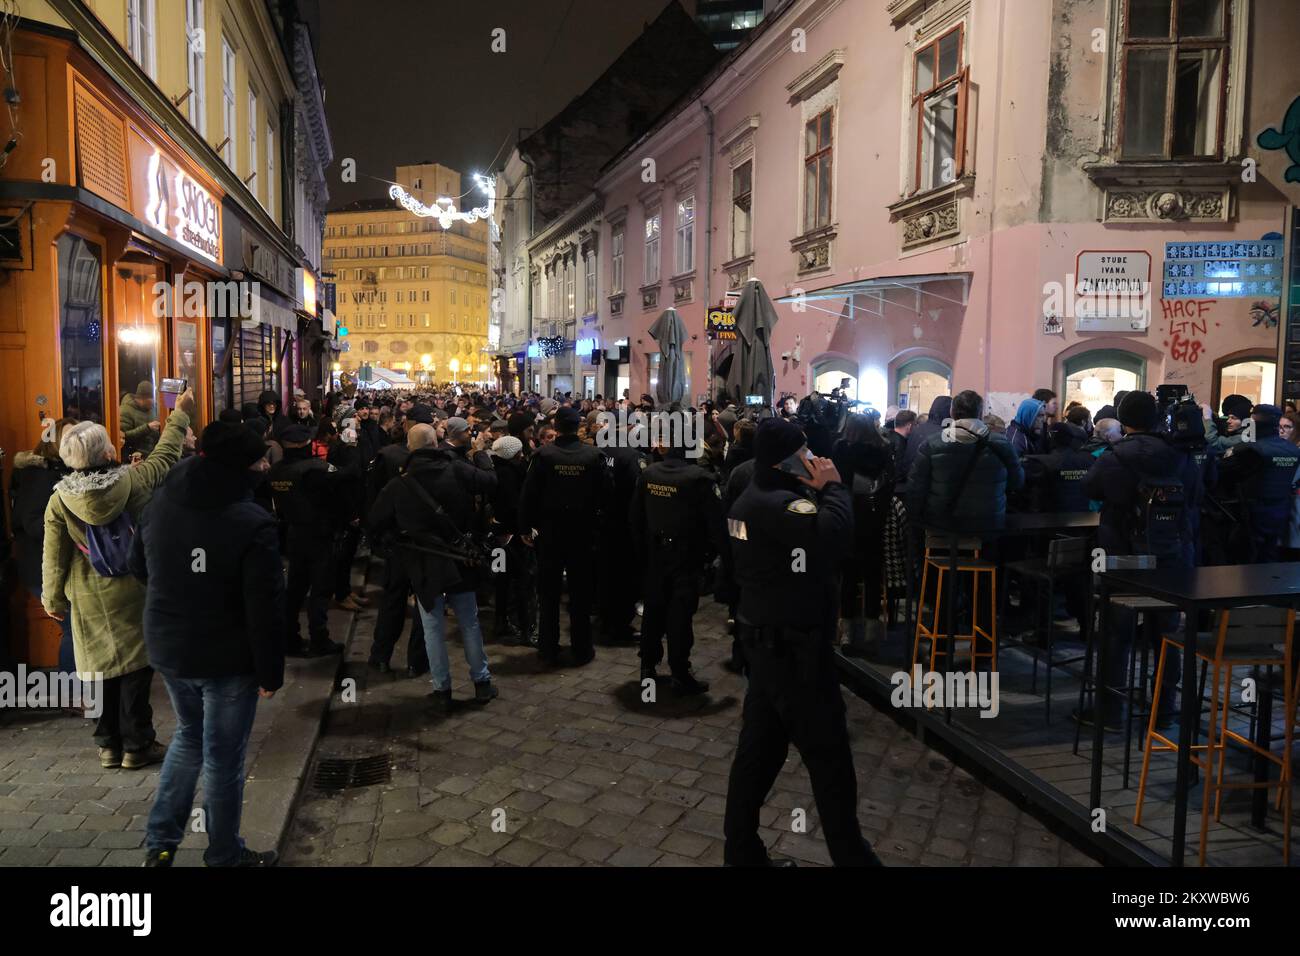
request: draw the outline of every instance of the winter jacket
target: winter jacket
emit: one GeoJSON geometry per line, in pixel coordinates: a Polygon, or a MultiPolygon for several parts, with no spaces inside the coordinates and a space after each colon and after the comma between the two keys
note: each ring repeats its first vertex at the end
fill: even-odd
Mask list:
{"type": "Polygon", "coordinates": [[[1046,454],[1026,456],[1022,461],[1026,474],[1026,484],[1033,489],[1037,512],[1076,512],[1089,510],[1089,499],[1082,486],[1094,460],[1091,454],[1083,448],[1088,438],[1082,428],[1068,423],[1059,423],[1051,437],[1053,448],[1046,454]]]}
{"type": "Polygon", "coordinates": [[[1020,457],[1030,454],[1044,454],[1049,450],[1041,435],[1033,431],[1034,424],[1043,407],[1043,402],[1031,398],[1021,401],[1014,419],[1007,425],[1006,438],[1020,457]]]}
{"type": "Polygon", "coordinates": [[[753,454],[752,440],[743,444],[733,443],[730,447],[725,457],[722,469],[722,478],[724,483],[728,480],[732,472],[737,466],[745,461],[752,459],[753,454]]]}
{"type": "Polygon", "coordinates": [[[280,395],[276,392],[271,390],[265,390],[259,395],[257,407],[258,415],[266,421],[267,425],[266,437],[278,439],[284,428],[290,424],[287,418],[282,412],[280,395]],[[267,404],[274,404],[274,412],[268,415],[264,409],[267,404]]]}
{"type": "MultiPolygon", "coordinates": [[[[1097,544],[1110,554],[1123,555],[1132,553],[1133,522],[1139,482],[1143,478],[1176,478],[1183,482],[1185,500],[1189,515],[1200,506],[1202,495],[1199,472],[1191,456],[1175,447],[1161,435],[1150,433],[1134,433],[1111,445],[1111,451],[1096,460],[1085,479],[1084,488],[1089,497],[1102,502],[1097,544]]],[[[1192,550],[1187,541],[1186,558],[1190,563],[1192,550]]]]}
{"type": "Polygon", "coordinates": [[[926,421],[916,423],[906,441],[901,466],[897,471],[900,495],[905,494],[913,466],[922,448],[927,445],[931,438],[941,434],[944,421],[950,417],[952,400],[951,396],[939,396],[933,400],[926,421]]]}
{"type": "Polygon", "coordinates": [[[137,406],[135,393],[124,394],[119,407],[119,419],[120,429],[125,438],[124,457],[133,452],[139,452],[146,456],[150,454],[159,440],[159,434],[149,427],[149,423],[158,419],[157,411],[145,411],[137,406]]]}
{"type": "Polygon", "coordinates": [[[518,534],[519,530],[518,516],[519,510],[519,503],[526,474],[527,465],[520,453],[509,460],[494,458],[493,462],[498,485],[492,496],[492,529],[495,534],[504,535],[518,534]]]}
{"type": "Polygon", "coordinates": [[[20,452],[15,455],[10,486],[12,527],[20,583],[34,596],[39,598],[42,585],[42,559],[45,511],[55,485],[70,472],[58,459],[52,460],[31,452],[20,452]]]}
{"type": "Polygon", "coordinates": [[[78,671],[85,679],[98,672],[106,679],[132,673],[148,665],[142,625],[145,597],[145,587],[131,575],[109,579],[98,574],[81,548],[87,545],[84,523],[102,526],[115,520],[126,509],[139,525],[140,517],[154,490],[179,458],[190,417],[177,409],[169,415],[155,450],[138,466],[112,465],[103,469],[73,472],[57,483],[45,511],[42,577],[42,604],[48,613],[63,615],[72,607],[75,654],[78,671]]]}
{"type": "MultiPolygon", "coordinates": [[[[892,454],[887,445],[877,445],[840,439],[835,443],[831,457],[841,477],[842,482],[852,496],[857,557],[870,557],[863,554],[863,550],[878,545],[885,513],[894,494],[894,474],[892,454]]],[[[880,549],[876,546],[875,557],[879,559],[880,549]]]]}
{"type": "Polygon", "coordinates": [[[462,449],[448,447],[424,448],[411,453],[404,476],[391,482],[381,491],[370,512],[369,525],[373,537],[395,536],[395,560],[401,560],[411,580],[414,592],[424,607],[431,607],[439,595],[475,589],[478,576],[467,565],[418,549],[439,541],[445,543],[472,530],[476,520],[475,497],[490,497],[497,489],[498,479],[487,452],[478,452],[471,463],[462,449]],[[440,517],[408,485],[417,482],[444,512],[440,517]]]}
{"type": "Polygon", "coordinates": [[[919,450],[908,485],[907,508],[914,521],[924,525],[975,531],[1001,526],[1005,518],[1008,493],[1018,491],[1024,483],[1024,473],[1019,458],[1003,436],[991,433],[986,424],[976,418],[955,421],[952,441],[944,441],[942,434],[933,435],[919,450]]]}
{"type": "Polygon", "coordinates": [[[256,675],[260,687],[271,692],[283,685],[285,640],[284,587],[276,520],[255,502],[251,492],[252,472],[238,471],[197,456],[175,467],[155,492],[144,512],[133,547],[132,572],[148,585],[142,624],[150,665],[166,676],[183,679],[256,675]]]}

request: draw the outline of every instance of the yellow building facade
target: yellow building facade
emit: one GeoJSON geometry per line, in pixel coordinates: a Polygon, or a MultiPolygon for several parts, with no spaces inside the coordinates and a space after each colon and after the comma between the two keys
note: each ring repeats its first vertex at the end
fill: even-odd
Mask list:
{"type": "Polygon", "coordinates": [[[23,3],[23,15],[29,19],[63,25],[73,20],[68,9],[83,9],[96,17],[207,143],[212,146],[276,225],[284,226],[281,159],[282,112],[294,96],[294,82],[277,44],[276,24],[270,18],[267,4],[250,0],[75,0],[37,0],[23,3]]]}
{"type": "MultiPolygon", "coordinates": [[[[403,372],[417,382],[489,383],[492,372],[488,346],[488,311],[487,222],[457,223],[444,230],[436,219],[418,217],[387,198],[357,202],[327,214],[324,252],[325,270],[335,276],[337,325],[347,329],[347,350],[339,355],[339,370],[353,375],[366,365],[403,372]]],[[[459,210],[482,204],[484,198],[475,187],[466,192],[460,173],[437,163],[398,166],[395,181],[420,203],[431,206],[441,198],[451,198],[459,210]]]]}

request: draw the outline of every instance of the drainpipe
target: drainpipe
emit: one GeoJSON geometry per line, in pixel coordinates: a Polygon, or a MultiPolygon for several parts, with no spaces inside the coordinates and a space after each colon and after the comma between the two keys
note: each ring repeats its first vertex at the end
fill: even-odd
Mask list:
{"type": "MultiPolygon", "coordinates": [[[[712,220],[714,192],[714,114],[701,100],[701,106],[706,118],[705,183],[706,202],[705,207],[705,253],[702,291],[704,308],[706,315],[711,307],[711,283],[712,261],[711,257],[712,237],[712,220]]],[[[707,364],[706,397],[712,399],[714,387],[714,343],[706,334],[707,364]]]]}
{"type": "Polygon", "coordinates": [[[525,164],[528,171],[524,179],[528,184],[528,242],[525,243],[526,267],[525,281],[526,289],[526,331],[524,373],[525,380],[520,391],[531,390],[532,376],[532,360],[529,349],[533,339],[533,286],[531,274],[531,253],[527,247],[534,234],[535,206],[535,184],[533,164],[525,159],[525,164]]]}

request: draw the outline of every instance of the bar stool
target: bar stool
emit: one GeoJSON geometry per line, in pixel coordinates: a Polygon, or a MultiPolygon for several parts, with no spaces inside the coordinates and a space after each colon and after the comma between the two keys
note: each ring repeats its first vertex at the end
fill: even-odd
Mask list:
{"type": "MultiPolygon", "coordinates": [[[[1082,658],[1076,657],[1055,661],[1053,657],[1054,619],[1056,586],[1059,581],[1066,581],[1086,571],[1089,558],[1089,539],[1081,537],[1058,537],[1049,540],[1047,557],[1008,562],[1004,567],[1005,572],[1046,585],[1047,597],[1046,606],[1047,624],[1046,628],[1045,671],[1046,688],[1045,711],[1046,723],[1051,721],[1052,669],[1079,662],[1082,658]]],[[[1036,693],[1039,656],[1035,651],[1033,655],[1033,669],[1031,681],[1031,693],[1036,693]]],[[[1024,642],[1017,642],[1019,646],[1024,646],[1024,642]]]]}
{"type": "MultiPolygon", "coordinates": [[[[1157,635],[1154,626],[1156,614],[1177,610],[1173,605],[1146,596],[1111,594],[1110,601],[1112,608],[1123,607],[1135,614],[1136,633],[1129,650],[1128,663],[1129,678],[1125,686],[1116,688],[1102,686],[1101,692],[1122,695],[1128,704],[1125,725],[1125,748],[1123,768],[1123,788],[1128,789],[1131,764],[1131,752],[1137,703],[1145,698],[1149,647],[1154,647],[1157,635]],[[1145,631],[1146,641],[1137,640],[1145,631]]],[[[1078,713],[1083,713],[1090,694],[1094,719],[1101,719],[1100,712],[1104,709],[1102,699],[1098,696],[1093,670],[1100,624],[1096,617],[1094,601],[1100,580],[1099,575],[1094,575],[1088,615],[1089,623],[1077,707],[1078,713]]],[[[1151,555],[1115,555],[1105,557],[1104,571],[1129,570],[1150,570],[1157,567],[1157,559],[1151,555]]],[[[1081,738],[1082,723],[1076,722],[1073,752],[1077,757],[1081,738]]]]}
{"type": "MultiPolygon", "coordinates": [[[[956,570],[958,574],[970,573],[972,583],[971,606],[971,632],[953,634],[954,642],[964,642],[970,646],[970,671],[975,671],[981,658],[988,658],[992,672],[997,670],[997,636],[996,613],[997,591],[997,564],[980,557],[982,542],[980,538],[959,538],[956,542],[956,570]],[[988,621],[981,621],[980,612],[981,579],[987,592],[988,621]],[[980,641],[986,642],[989,649],[980,651],[980,641]]],[[[940,642],[950,638],[941,628],[941,617],[946,578],[953,566],[953,539],[949,536],[926,532],[925,552],[911,665],[917,664],[922,638],[929,641],[929,671],[935,670],[940,642]],[[933,571],[935,591],[931,624],[927,626],[924,604],[933,571]]],[[[954,581],[954,594],[959,581],[954,581]]]]}
{"type": "MultiPolygon", "coordinates": [[[[1192,744],[1192,761],[1205,771],[1206,780],[1203,797],[1199,862],[1205,864],[1211,792],[1215,796],[1214,814],[1216,822],[1220,822],[1223,791],[1237,789],[1271,789],[1278,786],[1283,820],[1283,863],[1289,865],[1291,818],[1291,785],[1289,765],[1293,743],[1298,683],[1291,678],[1295,610],[1272,607],[1248,607],[1220,611],[1216,617],[1214,633],[1205,635],[1208,644],[1212,639],[1213,651],[1201,651],[1199,639],[1197,657],[1211,668],[1210,709],[1206,744],[1192,744]],[[1275,667],[1284,669],[1284,743],[1281,755],[1275,753],[1229,727],[1233,668],[1241,667],[1275,667]],[[1278,781],[1227,781],[1224,776],[1228,743],[1238,744],[1253,754],[1279,766],[1280,774],[1278,781]]],[[[1177,743],[1157,730],[1157,708],[1153,708],[1149,721],[1134,820],[1140,826],[1151,753],[1155,751],[1177,751],[1177,743]]],[[[1160,687],[1169,647],[1182,649],[1182,641],[1167,635],[1162,640],[1154,686],[1160,687]]]]}

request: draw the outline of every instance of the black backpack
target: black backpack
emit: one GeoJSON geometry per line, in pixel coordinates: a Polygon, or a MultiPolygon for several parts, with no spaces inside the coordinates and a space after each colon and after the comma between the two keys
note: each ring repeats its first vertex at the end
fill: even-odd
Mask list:
{"type": "Polygon", "coordinates": [[[1153,554],[1161,565],[1168,561],[1181,559],[1190,534],[1187,495],[1183,481],[1176,477],[1143,475],[1120,457],[1116,459],[1138,479],[1134,500],[1128,522],[1128,535],[1133,554],[1153,554]]]}

